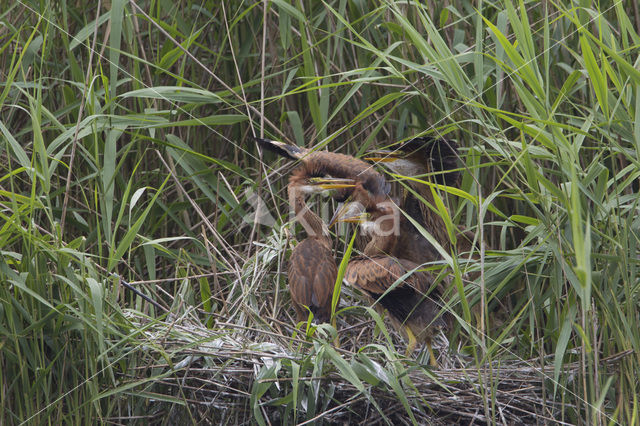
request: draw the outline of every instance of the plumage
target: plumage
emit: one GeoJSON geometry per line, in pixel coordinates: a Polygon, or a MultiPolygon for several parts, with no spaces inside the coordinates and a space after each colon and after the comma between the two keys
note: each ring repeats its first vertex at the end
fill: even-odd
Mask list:
{"type": "Polygon", "coordinates": [[[385,198],[390,188],[384,177],[369,164],[351,156],[323,151],[312,151],[306,148],[266,139],[257,138],[256,142],[261,146],[281,156],[300,161],[300,165],[291,172],[288,188],[289,201],[296,214],[296,219],[301,223],[307,234],[307,238],[302,241],[293,249],[288,267],[289,285],[292,301],[297,314],[298,321],[304,321],[308,316],[307,306],[318,321],[329,321],[331,314],[331,305],[337,273],[337,266],[331,251],[331,240],[326,226],[319,216],[311,211],[305,201],[307,195],[331,188],[334,196],[337,200],[353,199],[367,205],[372,205],[385,198]]]}
{"type": "Polygon", "coordinates": [[[291,159],[300,159],[310,151],[306,148],[287,144],[282,142],[261,138],[256,137],[255,142],[260,146],[266,149],[279,155],[287,157],[291,159]]]}
{"type": "Polygon", "coordinates": [[[325,151],[312,151],[307,148],[286,144],[282,142],[256,138],[259,145],[279,155],[292,159],[299,160],[302,164],[301,169],[306,177],[321,177],[330,176],[336,178],[347,178],[355,180],[355,187],[335,191],[334,198],[340,201],[352,198],[368,207],[384,200],[390,190],[390,186],[386,179],[368,163],[349,155],[342,154],[325,151]]]}
{"type": "Polygon", "coordinates": [[[419,266],[412,262],[402,259],[397,259],[390,256],[357,257],[351,260],[345,274],[345,281],[350,284],[359,288],[388,311],[395,327],[403,331],[403,326],[409,328],[419,343],[429,343],[434,333],[438,330],[446,327],[446,323],[442,316],[438,314],[440,309],[430,294],[434,289],[429,288],[436,280],[430,273],[422,271],[413,271],[419,266]],[[398,282],[410,271],[415,272],[398,282]]]}
{"type": "MultiPolygon", "coordinates": [[[[396,151],[373,151],[375,157],[370,159],[381,161],[389,167],[393,172],[407,176],[417,176],[421,180],[451,186],[459,186],[460,174],[458,170],[458,161],[457,144],[451,140],[426,138],[415,138],[403,144],[396,151]]],[[[455,235],[455,248],[446,229],[444,221],[438,212],[426,205],[413,194],[407,192],[403,201],[403,208],[410,216],[430,233],[449,254],[455,251],[461,257],[471,256],[471,259],[479,260],[479,241],[475,232],[459,226],[455,235]]],[[[431,243],[429,243],[409,220],[404,217],[400,224],[400,233],[396,250],[393,254],[420,264],[441,260],[442,256],[431,243]]],[[[431,186],[415,180],[409,180],[407,184],[429,204],[435,205],[434,197],[431,186]]],[[[479,324],[481,316],[480,305],[474,305],[472,310],[479,324]]],[[[480,275],[479,271],[465,274],[465,279],[474,280],[480,275]]]]}
{"type": "MultiPolygon", "coordinates": [[[[418,137],[405,142],[392,150],[378,150],[368,154],[369,159],[381,162],[386,165],[395,173],[443,185],[458,186],[460,181],[460,174],[458,163],[457,143],[451,140],[426,137],[418,137]]],[[[442,258],[435,247],[429,243],[409,220],[402,218],[400,225],[401,230],[395,255],[421,264],[435,261],[442,258]]],[[[430,233],[446,251],[451,252],[451,239],[446,229],[444,221],[438,212],[424,203],[413,194],[406,193],[402,202],[403,210],[430,233]]],[[[456,235],[456,252],[461,253],[473,250],[474,233],[461,226],[456,235]]],[[[408,183],[419,196],[432,206],[436,206],[431,186],[415,180],[409,180],[408,183]]]]}
{"type": "Polygon", "coordinates": [[[344,278],[347,283],[360,288],[367,295],[377,302],[376,308],[388,310],[395,326],[404,331],[409,340],[408,352],[412,352],[418,342],[427,343],[433,364],[436,360],[429,344],[434,331],[446,326],[434,297],[435,293],[428,294],[434,282],[434,276],[425,272],[415,271],[402,281],[394,285],[399,278],[416,268],[416,264],[406,259],[398,259],[390,255],[396,245],[400,213],[392,208],[393,204],[388,196],[390,187],[382,175],[373,169],[371,165],[350,156],[324,151],[313,151],[275,141],[258,139],[260,145],[280,155],[300,161],[301,165],[292,172],[289,184],[289,200],[308,235],[293,251],[289,266],[289,282],[292,299],[300,320],[306,318],[306,305],[320,321],[330,316],[330,306],[337,269],[329,248],[331,242],[325,225],[318,216],[311,212],[305,203],[305,194],[312,178],[345,178],[353,180],[355,185],[337,190],[334,197],[340,200],[350,199],[372,213],[372,223],[379,227],[365,248],[363,257],[351,259],[344,278]]]}
{"type": "Polygon", "coordinates": [[[308,316],[307,306],[311,311],[318,322],[328,322],[331,315],[331,304],[333,291],[337,277],[337,266],[331,251],[331,240],[326,226],[320,217],[310,210],[305,200],[310,191],[320,191],[324,190],[323,185],[309,181],[309,172],[306,166],[302,165],[294,170],[290,177],[288,188],[290,202],[296,214],[296,219],[301,223],[307,234],[307,238],[297,244],[292,251],[288,267],[288,274],[292,303],[297,314],[297,321],[304,321],[308,316]]]}
{"type": "Polygon", "coordinates": [[[459,147],[455,141],[447,139],[437,139],[429,137],[416,137],[400,145],[399,149],[404,153],[404,157],[414,166],[413,175],[422,175],[432,173],[436,183],[451,186],[459,186],[460,174],[458,163],[459,156],[457,151],[459,147]]]}
{"type": "Polygon", "coordinates": [[[434,287],[435,279],[431,274],[423,271],[415,271],[418,265],[406,259],[399,259],[389,254],[395,251],[398,233],[394,231],[400,216],[391,200],[368,210],[371,218],[362,226],[365,231],[373,234],[371,240],[365,248],[363,256],[355,257],[350,260],[345,273],[345,282],[349,285],[359,288],[376,303],[376,307],[381,310],[385,309],[389,312],[393,325],[404,333],[409,340],[407,352],[411,353],[419,342],[427,345],[430,355],[431,364],[436,365],[435,357],[431,348],[431,339],[435,331],[447,327],[446,322],[442,316],[438,304],[434,298],[438,298],[437,291],[434,287]]]}
{"type": "Polygon", "coordinates": [[[298,244],[293,250],[289,261],[288,272],[292,302],[298,317],[298,321],[303,321],[308,317],[308,312],[305,306],[309,307],[315,318],[320,322],[329,322],[331,314],[331,304],[334,286],[337,276],[337,266],[331,250],[315,238],[307,238],[298,244]]]}

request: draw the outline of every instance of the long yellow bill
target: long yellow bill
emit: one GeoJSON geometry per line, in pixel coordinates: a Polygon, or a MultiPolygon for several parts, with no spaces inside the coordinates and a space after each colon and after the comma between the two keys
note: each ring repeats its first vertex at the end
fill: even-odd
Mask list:
{"type": "Polygon", "coordinates": [[[397,160],[401,158],[404,154],[404,152],[399,150],[374,150],[367,153],[363,159],[367,161],[378,162],[392,162],[397,160]]]}
{"type": "Polygon", "coordinates": [[[358,202],[347,202],[349,203],[340,204],[329,223],[329,228],[339,222],[352,223],[363,223],[368,219],[369,215],[365,211],[364,206],[358,202]]]}
{"type": "Polygon", "coordinates": [[[314,185],[317,185],[323,189],[336,189],[355,188],[355,180],[353,179],[344,178],[322,177],[309,178],[309,182],[314,185]]]}

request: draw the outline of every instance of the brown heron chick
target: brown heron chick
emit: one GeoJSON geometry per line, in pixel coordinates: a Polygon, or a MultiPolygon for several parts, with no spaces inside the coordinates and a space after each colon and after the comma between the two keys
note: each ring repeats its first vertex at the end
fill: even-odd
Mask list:
{"type": "MultiPolygon", "coordinates": [[[[458,157],[456,143],[450,140],[419,137],[401,144],[398,150],[392,151],[379,150],[368,153],[367,159],[384,163],[395,173],[412,177],[421,175],[421,180],[431,180],[440,185],[459,186],[460,176],[457,165],[458,157]]],[[[401,229],[396,251],[394,255],[411,260],[420,264],[436,261],[443,258],[433,245],[426,240],[413,224],[403,217],[400,224],[401,229]]],[[[448,252],[452,252],[454,247],[447,231],[444,221],[434,209],[428,207],[411,194],[407,194],[404,199],[403,206],[404,211],[431,233],[441,246],[448,252]]],[[[455,251],[459,254],[467,253],[469,259],[478,260],[480,256],[478,246],[479,242],[475,232],[459,226],[455,235],[455,251]]],[[[417,180],[410,180],[409,185],[429,204],[434,204],[434,196],[430,186],[417,180]]],[[[471,307],[477,323],[481,325],[482,311],[480,303],[471,307]]],[[[480,272],[465,273],[465,279],[474,280],[480,276],[480,272]]]]}
{"type": "MultiPolygon", "coordinates": [[[[451,186],[459,185],[460,174],[458,167],[458,145],[454,140],[436,139],[428,137],[418,137],[402,143],[391,150],[374,150],[367,153],[366,160],[387,163],[394,173],[412,177],[426,177],[431,174],[436,183],[451,186]]],[[[416,188],[424,186],[418,182],[412,181],[412,185],[416,188]]]]}
{"type": "Polygon", "coordinates": [[[400,213],[395,205],[389,200],[371,209],[367,209],[368,216],[342,217],[340,221],[358,221],[361,225],[363,232],[371,234],[371,240],[365,248],[363,256],[351,258],[347,267],[344,279],[347,284],[359,288],[375,302],[375,307],[380,311],[386,309],[395,327],[408,337],[407,354],[412,353],[419,342],[425,344],[429,352],[431,366],[437,365],[431,344],[432,337],[438,330],[448,327],[440,312],[440,308],[429,293],[435,285],[435,278],[430,273],[416,270],[419,265],[406,259],[399,259],[389,254],[394,252],[397,241],[397,223],[400,213]]]}
{"type": "MultiPolygon", "coordinates": [[[[288,266],[288,277],[292,303],[297,314],[298,322],[307,320],[308,314],[307,307],[319,322],[328,322],[331,317],[331,305],[335,283],[337,278],[337,269],[336,262],[331,249],[331,241],[326,225],[319,216],[310,210],[305,200],[308,195],[354,187],[353,180],[327,177],[322,178],[309,176],[310,172],[304,163],[292,172],[288,185],[289,201],[295,212],[297,220],[301,223],[307,234],[307,238],[302,241],[293,249],[288,266]]],[[[332,324],[335,328],[335,318],[332,324]]]]}
{"type": "Polygon", "coordinates": [[[368,207],[373,207],[384,200],[389,192],[390,186],[382,175],[374,169],[372,165],[349,155],[342,154],[325,151],[313,151],[307,148],[291,145],[281,142],[259,138],[255,138],[258,145],[281,156],[300,161],[304,166],[307,176],[312,177],[319,177],[330,176],[334,178],[346,178],[355,180],[355,186],[335,191],[333,197],[339,201],[343,201],[347,199],[355,200],[368,207]]]}
{"type": "MultiPolygon", "coordinates": [[[[366,159],[382,163],[389,167],[394,173],[410,177],[417,177],[423,181],[431,181],[440,185],[459,186],[460,176],[457,165],[458,161],[457,144],[452,140],[418,137],[403,143],[396,150],[379,150],[368,152],[366,159]]],[[[451,252],[451,241],[444,222],[438,212],[422,203],[413,194],[407,193],[403,201],[403,210],[432,234],[437,241],[447,252],[451,252]]],[[[398,248],[403,251],[396,255],[420,263],[431,262],[442,258],[435,248],[421,235],[411,222],[403,218],[401,222],[401,234],[399,238],[398,248]]],[[[456,248],[458,253],[471,252],[475,236],[473,232],[461,227],[456,234],[456,248]]],[[[435,205],[434,197],[431,186],[417,180],[409,180],[409,184],[428,204],[435,205]]]]}

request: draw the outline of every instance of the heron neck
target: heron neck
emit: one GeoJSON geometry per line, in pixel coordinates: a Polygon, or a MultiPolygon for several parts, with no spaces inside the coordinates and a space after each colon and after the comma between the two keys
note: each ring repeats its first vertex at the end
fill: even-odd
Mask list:
{"type": "Polygon", "coordinates": [[[325,245],[330,246],[329,235],[328,230],[322,219],[309,208],[305,200],[306,196],[305,192],[300,189],[298,185],[294,184],[290,184],[288,187],[290,205],[293,206],[296,216],[296,220],[300,222],[308,236],[322,240],[325,245]]]}
{"type": "Polygon", "coordinates": [[[364,255],[369,256],[384,254],[390,254],[394,250],[397,240],[398,228],[395,226],[397,217],[386,217],[380,220],[374,226],[373,224],[371,232],[373,235],[371,241],[366,246],[364,250],[364,255]]]}

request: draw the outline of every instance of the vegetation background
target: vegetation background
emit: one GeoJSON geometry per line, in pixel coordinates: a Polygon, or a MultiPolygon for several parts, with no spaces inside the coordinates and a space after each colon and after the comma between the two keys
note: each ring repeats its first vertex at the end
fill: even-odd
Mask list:
{"type": "MultiPolygon", "coordinates": [[[[2,0],[0,20],[0,423],[7,424],[324,422],[638,424],[640,353],[639,305],[640,45],[640,17],[637,0],[488,1],[304,0],[239,1],[2,0]],[[450,208],[441,212],[448,223],[483,230],[488,246],[479,261],[466,262],[453,253],[435,266],[461,281],[466,268],[483,271],[474,282],[464,282],[446,309],[457,314],[456,328],[440,351],[441,368],[428,369],[424,354],[405,359],[401,340],[346,287],[338,317],[343,347],[333,348],[330,326],[295,333],[283,269],[291,240],[284,230],[289,219],[284,188],[290,165],[258,152],[250,136],[258,135],[354,155],[420,134],[458,140],[464,177],[461,187],[440,192],[450,208]],[[483,299],[490,309],[478,325],[468,309],[483,299]],[[255,223],[256,206],[269,211],[273,227],[255,223]]],[[[350,238],[335,241],[340,259],[350,238]]]]}

